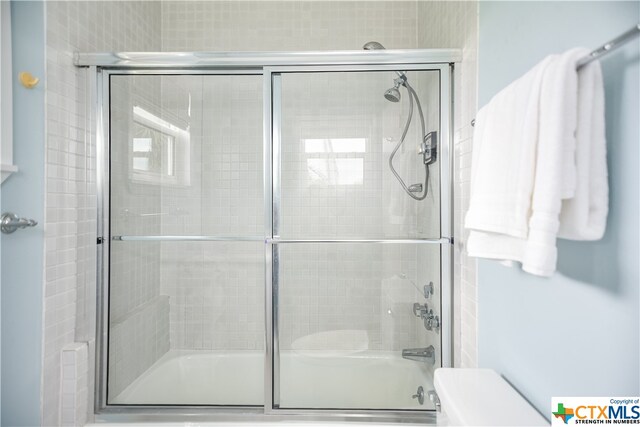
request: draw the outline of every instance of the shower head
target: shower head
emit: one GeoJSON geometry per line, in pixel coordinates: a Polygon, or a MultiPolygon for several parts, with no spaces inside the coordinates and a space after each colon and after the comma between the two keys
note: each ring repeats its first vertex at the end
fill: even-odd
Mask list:
{"type": "Polygon", "coordinates": [[[396,86],[385,91],[384,96],[386,99],[392,102],[396,103],[400,101],[401,97],[401,95],[399,91],[397,86],[396,86]]]}
{"type": "Polygon", "coordinates": [[[363,47],[364,50],[383,50],[385,49],[383,45],[378,42],[374,41],[369,41],[371,42],[367,42],[363,47]]]}
{"type": "MultiPolygon", "coordinates": [[[[384,97],[388,100],[395,103],[400,102],[401,96],[399,89],[400,85],[405,85],[407,80],[405,73],[401,71],[394,71],[398,76],[398,78],[394,80],[395,86],[384,92],[384,97]]],[[[385,50],[385,47],[380,43],[376,41],[368,41],[363,47],[364,50],[385,50]]]]}

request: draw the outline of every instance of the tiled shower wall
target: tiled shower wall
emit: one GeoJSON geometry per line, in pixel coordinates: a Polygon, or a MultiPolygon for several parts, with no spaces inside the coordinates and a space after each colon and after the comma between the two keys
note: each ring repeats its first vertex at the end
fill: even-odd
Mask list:
{"type": "MultiPolygon", "coordinates": [[[[293,124],[283,129],[283,179],[282,236],[303,238],[320,237],[374,237],[431,236],[437,234],[438,206],[432,195],[424,203],[432,213],[424,216],[426,221],[417,221],[417,204],[404,195],[386,167],[386,160],[398,137],[407,114],[407,103],[391,104],[381,96],[395,77],[392,73],[379,73],[364,91],[357,85],[372,76],[318,76],[307,82],[297,82],[292,77],[283,79],[283,117],[283,122],[293,124]],[[307,160],[315,155],[304,152],[304,139],[364,137],[367,141],[367,152],[363,167],[366,179],[361,185],[351,186],[309,182],[307,160]]],[[[417,48],[417,2],[163,2],[163,50],[293,50],[360,49],[366,41],[377,40],[390,48],[417,48]]],[[[348,307],[321,305],[312,297],[319,283],[323,283],[322,270],[311,265],[299,252],[282,259],[283,279],[295,287],[294,293],[283,295],[283,348],[288,348],[296,338],[331,328],[340,330],[359,328],[367,331],[371,338],[371,348],[396,350],[416,343],[416,319],[402,314],[410,311],[414,296],[403,302],[405,309],[396,311],[393,329],[385,333],[396,336],[381,343],[381,307],[386,305],[395,282],[412,290],[411,280],[417,283],[417,251],[393,248],[406,258],[400,266],[393,259],[386,268],[370,277],[369,286],[358,287],[357,279],[372,260],[354,258],[334,282],[354,287],[348,307]],[[340,318],[336,312],[349,314],[340,318]]],[[[243,293],[245,286],[228,286],[229,275],[221,271],[222,264],[205,266],[197,262],[203,255],[192,245],[177,254],[167,247],[163,264],[162,285],[165,293],[171,295],[171,339],[173,348],[237,348],[238,342],[232,344],[220,339],[235,322],[224,322],[225,311],[206,302],[220,299],[202,292],[222,292],[228,288],[243,293]],[[189,271],[183,266],[194,265],[189,271]]],[[[180,190],[168,190],[162,202],[171,205],[182,199],[189,208],[189,231],[197,233],[199,224],[215,218],[223,230],[250,231],[251,226],[235,227],[207,208],[198,219],[199,197],[180,197],[180,190]]],[[[396,163],[407,182],[421,181],[423,172],[411,154],[418,148],[409,142],[398,155],[396,163]]],[[[437,117],[437,91],[417,77],[415,83],[428,114],[437,117]]],[[[229,121],[245,118],[245,127],[250,117],[214,110],[207,120],[225,115],[229,121]]],[[[437,255],[423,262],[428,266],[424,275],[438,276],[437,255]]],[[[226,206],[237,193],[217,193],[217,207],[226,206]]],[[[229,148],[249,146],[252,140],[227,137],[229,148]]],[[[227,150],[224,135],[210,135],[214,128],[204,134],[216,139],[215,145],[227,150]]],[[[211,153],[206,170],[218,170],[215,153],[211,153]]],[[[329,262],[338,252],[323,254],[317,262],[329,262]]],[[[416,141],[417,116],[407,141],[416,141]]],[[[348,301],[334,293],[326,295],[328,301],[348,301]]],[[[188,192],[200,195],[199,183],[195,182],[188,192]]],[[[433,189],[438,187],[438,178],[435,172],[430,182],[433,189]]],[[[243,219],[246,215],[239,211],[230,220],[243,219]]],[[[253,150],[260,150],[258,134],[253,150]]],[[[205,189],[216,185],[215,180],[207,183],[205,189]]],[[[248,339],[249,348],[259,348],[248,339]]],[[[347,157],[358,157],[359,153],[349,153],[347,157]]],[[[247,311],[256,313],[258,306],[247,311]]],[[[376,262],[384,264],[385,256],[376,262]]],[[[176,227],[164,227],[172,232],[176,227]]]]}
{"type": "MultiPolygon", "coordinates": [[[[244,76],[175,76],[162,78],[162,110],[165,118],[190,131],[191,158],[188,165],[190,180],[188,185],[161,186],[162,235],[199,235],[249,237],[262,236],[264,232],[262,169],[262,76],[248,75],[244,76]]],[[[170,301],[171,347],[175,349],[204,350],[261,350],[264,344],[264,243],[259,242],[162,242],[161,286],[163,294],[168,296],[170,301]]]]}
{"type": "Polygon", "coordinates": [[[472,142],[473,130],[471,123],[477,109],[477,38],[478,18],[477,1],[427,1],[418,3],[418,14],[421,18],[418,36],[420,46],[426,48],[445,48],[450,47],[463,48],[463,59],[460,64],[456,64],[454,104],[454,155],[453,176],[454,210],[454,275],[454,366],[477,367],[477,317],[476,260],[468,257],[465,247],[467,234],[463,228],[464,215],[468,208],[472,142]]]}
{"type": "Polygon", "coordinates": [[[46,128],[47,168],[45,233],[46,239],[46,267],[44,289],[45,297],[42,404],[42,424],[48,426],[61,425],[61,353],[65,345],[78,341],[90,341],[89,363],[80,363],[85,369],[76,375],[88,377],[89,401],[84,402],[85,418],[65,419],[65,423],[83,424],[89,414],[93,413],[93,377],[92,338],[94,329],[96,213],[95,198],[95,147],[88,115],[88,88],[87,71],[73,66],[73,52],[78,51],[160,50],[160,6],[153,2],[97,2],[47,1],[46,6],[46,128]]]}
{"type": "Polygon", "coordinates": [[[364,43],[376,39],[388,48],[415,48],[420,46],[416,37],[418,21],[417,1],[219,1],[162,1],[162,50],[167,51],[256,51],[311,50],[361,50],[364,43]]]}
{"type": "MultiPolygon", "coordinates": [[[[428,206],[435,214],[439,209],[438,193],[431,192],[425,201],[415,201],[403,192],[387,166],[389,155],[397,144],[408,114],[408,103],[390,103],[382,95],[396,75],[391,72],[284,75],[282,79],[282,181],[280,235],[286,239],[435,237],[438,233],[431,222],[417,216],[419,205],[428,206]],[[337,150],[345,141],[361,141],[361,149],[337,150]],[[341,181],[340,164],[351,165],[349,180],[341,181]],[[326,148],[310,147],[310,141],[323,140],[326,148]],[[336,170],[324,170],[323,166],[335,163],[336,170]]],[[[412,313],[412,302],[421,301],[412,284],[430,280],[438,281],[439,265],[426,249],[405,245],[392,245],[380,248],[361,244],[341,245],[308,244],[298,247],[280,246],[280,345],[283,350],[330,349],[344,350],[363,349],[390,351],[416,346],[419,337],[427,334],[412,313]],[[423,277],[418,277],[418,261],[433,262],[423,277]],[[345,331],[357,332],[358,340],[345,331]]],[[[425,174],[416,151],[420,141],[420,121],[415,115],[405,143],[397,153],[394,163],[400,175],[410,184],[420,182],[425,174]]],[[[429,98],[437,98],[438,84],[436,73],[408,71],[407,76],[427,108],[429,98]]]]}

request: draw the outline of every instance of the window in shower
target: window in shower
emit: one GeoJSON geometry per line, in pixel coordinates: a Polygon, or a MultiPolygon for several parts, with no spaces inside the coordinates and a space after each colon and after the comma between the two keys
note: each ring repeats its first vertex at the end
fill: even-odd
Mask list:
{"type": "Polygon", "coordinates": [[[305,151],[307,158],[308,179],[311,185],[362,185],[364,180],[364,155],[366,148],[366,138],[333,138],[321,139],[313,138],[304,140],[305,151]]]}
{"type": "Polygon", "coordinates": [[[190,185],[190,133],[187,127],[183,129],[174,124],[177,120],[170,122],[155,115],[138,106],[133,106],[133,116],[131,145],[131,179],[140,182],[152,182],[176,185],[190,185]]]}

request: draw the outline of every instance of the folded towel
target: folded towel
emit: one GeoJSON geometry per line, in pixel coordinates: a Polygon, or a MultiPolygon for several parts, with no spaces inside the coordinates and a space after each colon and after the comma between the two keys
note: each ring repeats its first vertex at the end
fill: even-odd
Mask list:
{"type": "Polygon", "coordinates": [[[539,121],[539,104],[542,79],[546,69],[555,57],[549,56],[522,77],[512,83],[496,95],[492,99],[477,115],[472,156],[471,187],[470,206],[465,218],[465,226],[470,229],[487,231],[525,238],[528,234],[528,221],[535,171],[539,121]]]}
{"type": "Polygon", "coordinates": [[[563,199],[570,197],[575,193],[576,184],[575,173],[575,133],[577,121],[578,85],[576,66],[577,60],[589,52],[581,49],[573,49],[557,57],[547,69],[543,81],[540,103],[539,137],[537,147],[536,175],[534,183],[531,214],[529,221],[529,235],[523,243],[525,247],[521,259],[523,271],[542,276],[551,276],[555,270],[557,258],[556,240],[560,224],[560,213],[563,199]]]}
{"type": "Polygon", "coordinates": [[[578,100],[575,157],[576,185],[573,197],[562,202],[558,237],[574,240],[599,240],[604,235],[608,211],[608,185],[606,155],[605,122],[604,111],[604,92],[601,67],[599,61],[594,61],[580,69],[578,81],[578,100]]]}
{"type": "Polygon", "coordinates": [[[528,73],[499,94],[478,114],[474,145],[471,198],[465,226],[471,230],[467,244],[468,255],[521,262],[523,270],[536,275],[549,276],[555,271],[557,257],[556,238],[560,230],[562,236],[578,236],[582,239],[592,237],[603,231],[606,220],[606,167],[604,156],[604,125],[603,102],[599,101],[596,86],[602,87],[602,81],[597,72],[590,72],[585,80],[575,72],[576,62],[587,53],[587,49],[574,49],[559,56],[548,57],[528,73]],[[506,111],[500,106],[510,104],[504,97],[528,98],[528,108],[506,111]],[[487,132],[498,121],[510,123],[508,127],[520,126],[521,134],[487,132]],[[486,220],[493,211],[504,223],[497,227],[496,220],[486,220]],[[584,121],[595,117],[602,117],[601,124],[584,121]],[[512,158],[493,161],[501,152],[512,158]],[[590,166],[597,169],[595,178],[588,176],[590,166]],[[512,166],[504,167],[509,163],[521,166],[515,175],[512,166]],[[503,151],[507,143],[520,148],[503,151]],[[492,198],[501,200],[493,206],[487,203],[492,198]],[[592,141],[596,133],[602,139],[596,143],[592,141]],[[576,134],[585,136],[576,142],[576,134]],[[594,160],[594,150],[601,158],[594,160]],[[530,163],[522,158],[523,154],[529,157],[530,163]],[[507,141],[502,140],[508,135],[514,136],[507,141]],[[506,89],[517,87],[521,92],[506,89]],[[510,183],[498,183],[500,179],[510,183]],[[480,153],[474,153],[478,146],[480,153]]]}

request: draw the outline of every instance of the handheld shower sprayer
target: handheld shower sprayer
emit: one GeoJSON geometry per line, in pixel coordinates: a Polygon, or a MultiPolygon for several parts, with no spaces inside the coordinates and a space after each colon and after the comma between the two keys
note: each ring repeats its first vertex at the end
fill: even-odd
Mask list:
{"type": "MultiPolygon", "coordinates": [[[[409,83],[405,72],[400,71],[396,71],[397,77],[394,81],[394,86],[384,92],[384,97],[388,100],[397,104],[401,99],[400,86],[404,87],[407,91],[409,96],[409,114],[400,139],[391,154],[388,161],[389,167],[392,172],[407,194],[414,199],[419,201],[425,199],[428,193],[429,173],[429,165],[435,162],[437,157],[437,131],[426,133],[426,129],[425,120],[421,104],[417,93],[409,83]],[[422,156],[425,169],[425,178],[424,185],[420,183],[407,186],[403,179],[394,168],[393,161],[395,155],[404,142],[412,120],[414,100],[416,104],[421,124],[422,136],[419,147],[419,152],[422,156]],[[423,193],[418,195],[413,193],[423,193]]],[[[374,41],[370,41],[363,46],[363,50],[385,50],[384,46],[378,42],[374,41]]]]}

